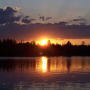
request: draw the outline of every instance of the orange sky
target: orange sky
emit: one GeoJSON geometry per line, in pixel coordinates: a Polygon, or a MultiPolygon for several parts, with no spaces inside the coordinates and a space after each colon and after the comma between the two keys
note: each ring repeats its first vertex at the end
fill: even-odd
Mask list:
{"type": "Polygon", "coordinates": [[[69,41],[74,45],[78,45],[82,44],[83,40],[84,41],[86,45],[90,45],[90,39],[59,39],[47,38],[41,38],[35,42],[38,44],[39,44],[44,40],[50,40],[52,42],[50,43],[58,44],[62,44],[60,45],[67,43],[69,41]]]}

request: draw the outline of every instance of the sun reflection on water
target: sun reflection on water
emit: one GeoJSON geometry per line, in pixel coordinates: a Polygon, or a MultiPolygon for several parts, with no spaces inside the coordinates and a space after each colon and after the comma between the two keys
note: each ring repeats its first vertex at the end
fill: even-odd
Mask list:
{"type": "Polygon", "coordinates": [[[47,72],[48,67],[47,69],[48,63],[48,58],[43,56],[44,57],[41,57],[38,61],[37,59],[36,67],[36,71],[39,72],[47,72]]]}
{"type": "Polygon", "coordinates": [[[43,72],[47,72],[47,57],[42,57],[42,70],[43,72]]]}

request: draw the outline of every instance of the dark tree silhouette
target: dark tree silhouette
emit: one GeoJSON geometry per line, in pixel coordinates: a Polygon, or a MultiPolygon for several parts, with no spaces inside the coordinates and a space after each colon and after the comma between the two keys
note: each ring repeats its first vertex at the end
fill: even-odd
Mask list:
{"type": "Polygon", "coordinates": [[[51,44],[50,40],[48,40],[48,45],[44,47],[39,46],[41,45],[36,45],[35,41],[27,42],[23,42],[17,43],[17,42],[16,40],[8,39],[6,40],[0,40],[0,56],[8,56],[12,57],[10,56],[24,57],[39,56],[90,56],[90,45],[83,45],[85,44],[81,45],[83,44],[79,45],[72,45],[70,41],[69,40],[66,44],[62,45],[57,44],[55,45],[56,44],[51,44]]]}

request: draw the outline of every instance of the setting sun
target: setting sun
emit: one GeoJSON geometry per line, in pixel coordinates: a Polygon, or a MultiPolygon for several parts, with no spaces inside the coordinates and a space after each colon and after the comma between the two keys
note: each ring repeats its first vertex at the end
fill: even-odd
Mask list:
{"type": "Polygon", "coordinates": [[[42,40],[40,44],[43,45],[41,46],[47,45],[47,40],[42,40]]]}

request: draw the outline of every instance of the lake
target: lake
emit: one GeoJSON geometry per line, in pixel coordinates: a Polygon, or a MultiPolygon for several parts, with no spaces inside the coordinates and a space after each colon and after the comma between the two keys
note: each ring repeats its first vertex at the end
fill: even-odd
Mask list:
{"type": "Polygon", "coordinates": [[[90,57],[56,57],[46,57],[42,56],[44,57],[22,57],[24,58],[18,57],[0,57],[0,90],[90,90],[90,57]]]}

